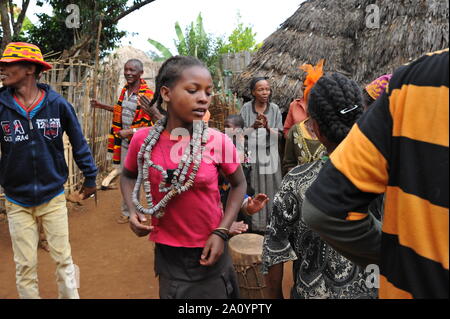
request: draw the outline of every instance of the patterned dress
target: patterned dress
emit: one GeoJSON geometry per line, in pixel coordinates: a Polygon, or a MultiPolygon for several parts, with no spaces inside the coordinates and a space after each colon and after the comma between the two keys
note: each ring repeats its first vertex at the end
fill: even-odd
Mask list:
{"type": "Polygon", "coordinates": [[[283,176],[291,169],[298,165],[306,164],[320,159],[326,152],[325,148],[318,139],[310,134],[306,126],[309,124],[307,119],[295,125],[289,130],[286,142],[283,163],[283,176]]]}
{"type": "Polygon", "coordinates": [[[262,256],[263,262],[262,270],[265,274],[271,266],[289,261],[294,261],[293,268],[294,279],[295,283],[291,291],[291,298],[298,299],[362,299],[377,298],[377,289],[367,287],[366,280],[367,276],[362,269],[342,256],[320,239],[320,237],[305,225],[301,217],[301,208],[305,192],[315,180],[326,160],[322,159],[311,163],[298,166],[293,169],[285,176],[279,191],[275,197],[273,210],[265,236],[262,256]]]}

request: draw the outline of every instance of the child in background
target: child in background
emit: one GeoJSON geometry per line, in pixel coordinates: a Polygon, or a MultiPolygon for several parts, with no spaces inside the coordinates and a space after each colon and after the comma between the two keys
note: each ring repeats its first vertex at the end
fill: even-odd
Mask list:
{"type": "MultiPolygon", "coordinates": [[[[244,126],[244,121],[240,115],[235,114],[227,117],[224,122],[225,132],[232,140],[238,151],[240,161],[243,169],[247,184],[247,193],[236,221],[232,226],[230,233],[233,235],[239,234],[248,230],[248,225],[251,221],[251,216],[263,209],[269,200],[266,194],[259,193],[254,197],[254,191],[250,183],[250,179],[251,167],[249,158],[251,155],[248,149],[248,142],[243,134],[244,126]]],[[[222,177],[219,184],[219,188],[221,192],[221,199],[223,207],[225,207],[228,195],[229,183],[224,179],[222,177]]]]}

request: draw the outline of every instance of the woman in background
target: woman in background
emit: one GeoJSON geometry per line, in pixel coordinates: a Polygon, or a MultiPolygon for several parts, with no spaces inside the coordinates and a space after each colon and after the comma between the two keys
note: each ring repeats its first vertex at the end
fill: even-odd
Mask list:
{"type": "Polygon", "coordinates": [[[278,141],[282,134],[283,129],[282,120],[282,116],[278,105],[270,102],[271,88],[268,78],[262,77],[253,78],[250,84],[250,90],[253,97],[253,100],[243,105],[240,114],[244,120],[246,131],[243,133],[248,137],[249,145],[249,151],[253,154],[251,164],[252,168],[251,173],[250,183],[256,193],[261,193],[266,194],[269,200],[266,206],[259,213],[252,216],[248,231],[256,233],[264,233],[266,229],[267,221],[272,210],[272,200],[281,182],[281,165],[278,150],[278,141]]]}

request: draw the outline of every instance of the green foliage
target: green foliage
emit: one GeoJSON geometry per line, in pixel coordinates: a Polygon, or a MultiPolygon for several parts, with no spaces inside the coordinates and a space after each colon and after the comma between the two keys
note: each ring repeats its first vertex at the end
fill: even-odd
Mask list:
{"type": "Polygon", "coordinates": [[[233,30],[231,34],[228,38],[228,41],[223,44],[219,49],[219,54],[230,53],[236,53],[244,51],[256,51],[261,45],[258,46],[255,39],[256,33],[254,33],[251,26],[246,26],[240,21],[240,17],[238,14],[238,23],[237,27],[233,30]]]}
{"type": "Polygon", "coordinates": [[[38,14],[39,24],[29,27],[27,34],[27,41],[38,44],[45,53],[52,52],[62,52],[67,49],[69,51],[86,42],[86,45],[82,47],[81,51],[86,57],[93,58],[95,51],[98,26],[101,18],[102,24],[102,28],[100,46],[101,57],[109,50],[115,48],[116,44],[127,32],[117,29],[117,22],[129,13],[151,2],[147,0],[108,0],[97,1],[93,0],[38,0],[36,3],[39,7],[46,3],[54,9],[52,15],[42,14],[38,14]],[[71,4],[76,4],[79,8],[80,19],[80,24],[79,28],[67,28],[66,21],[71,13],[66,12],[66,7],[71,4]]]}
{"type": "MultiPolygon", "coordinates": [[[[97,34],[97,30],[100,16],[102,20],[103,27],[100,47],[101,52],[114,48],[116,42],[127,33],[117,29],[116,23],[112,20],[126,8],[127,0],[108,0],[104,1],[82,0],[76,2],[80,9],[80,28],[67,28],[66,24],[66,20],[69,14],[65,10],[68,5],[74,3],[73,0],[47,0],[36,3],[42,6],[44,1],[53,8],[53,15],[42,14],[38,14],[39,24],[31,27],[28,31],[29,42],[38,43],[44,52],[61,52],[70,48],[75,44],[75,39],[87,34],[97,34]]],[[[93,40],[86,49],[90,52],[95,52],[95,40],[93,40]]],[[[93,39],[97,38],[94,35],[93,39]]]]}
{"type": "MultiPolygon", "coordinates": [[[[187,26],[184,33],[178,21],[175,24],[176,39],[174,41],[175,46],[179,55],[192,56],[196,57],[205,63],[213,74],[216,72],[215,67],[218,58],[218,54],[216,40],[212,35],[207,33],[204,28],[203,19],[200,12],[196,20],[196,21],[187,26]]],[[[153,45],[158,51],[156,54],[156,60],[165,60],[173,55],[168,48],[156,40],[148,39],[149,43],[153,45]]],[[[155,52],[151,52],[151,54],[155,59],[155,52]]]]}
{"type": "Polygon", "coordinates": [[[152,45],[158,50],[159,54],[155,52],[151,51],[150,54],[152,56],[153,60],[159,61],[161,60],[165,60],[173,56],[173,55],[167,47],[166,47],[161,43],[157,41],[152,39],[148,39],[148,42],[152,45]]]}
{"type": "MultiPolygon", "coordinates": [[[[246,26],[240,21],[240,17],[238,14],[238,22],[237,26],[226,40],[222,37],[218,37],[208,33],[205,30],[203,19],[200,12],[195,22],[188,25],[183,32],[179,22],[175,22],[175,29],[176,37],[174,43],[177,50],[177,54],[196,57],[203,61],[208,67],[213,76],[217,74],[217,65],[221,54],[226,53],[235,53],[243,51],[256,51],[261,45],[256,44],[255,35],[251,26],[246,26]]],[[[149,42],[159,51],[150,53],[154,59],[161,61],[173,56],[169,49],[159,42],[150,38],[149,42]]]]}

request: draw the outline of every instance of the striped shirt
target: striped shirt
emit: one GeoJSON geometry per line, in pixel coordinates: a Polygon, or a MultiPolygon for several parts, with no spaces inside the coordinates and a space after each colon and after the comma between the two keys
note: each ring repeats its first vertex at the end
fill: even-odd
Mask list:
{"type": "MultiPolygon", "coordinates": [[[[360,119],[354,126],[348,136],[331,155],[331,161],[323,168],[319,177],[306,194],[307,202],[302,208],[307,224],[344,253],[362,256],[363,252],[371,250],[369,244],[376,246],[379,242],[380,298],[449,298],[449,292],[449,148],[449,49],[428,54],[412,63],[399,68],[390,81],[388,89],[360,119]],[[363,208],[378,194],[386,193],[382,231],[372,231],[376,227],[369,222],[370,217],[363,208]],[[350,238],[343,232],[336,236],[336,228],[359,224],[367,228],[359,233],[360,239],[350,238]],[[371,239],[363,236],[372,230],[371,239]]],[[[375,259],[366,258],[368,264],[375,259]]]]}

